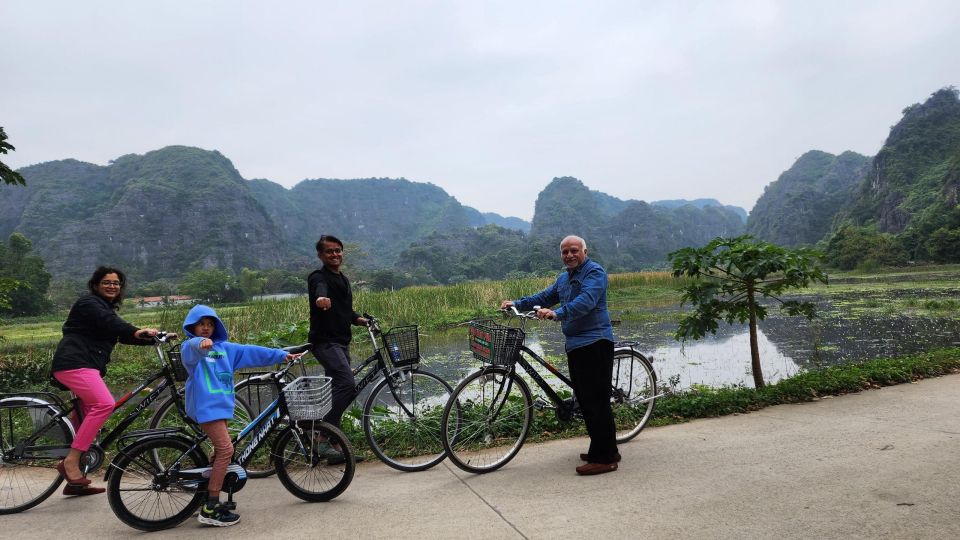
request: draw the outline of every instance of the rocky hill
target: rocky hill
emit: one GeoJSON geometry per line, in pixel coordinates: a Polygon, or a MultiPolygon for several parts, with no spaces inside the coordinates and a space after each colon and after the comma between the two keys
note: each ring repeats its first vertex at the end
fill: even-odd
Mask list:
{"type": "Polygon", "coordinates": [[[776,244],[787,246],[811,245],[816,243],[831,231],[836,214],[843,208],[854,202],[855,190],[865,176],[870,159],[854,152],[845,152],[838,157],[823,151],[812,150],[804,154],[775,181],[768,185],[752,210],[747,221],[747,232],[757,237],[776,244]]]}

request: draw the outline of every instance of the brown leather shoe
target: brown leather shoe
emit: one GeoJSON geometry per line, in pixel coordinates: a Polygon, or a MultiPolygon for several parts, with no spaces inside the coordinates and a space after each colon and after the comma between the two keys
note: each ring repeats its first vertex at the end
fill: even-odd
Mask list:
{"type": "Polygon", "coordinates": [[[595,463],[587,463],[576,468],[577,475],[596,475],[616,471],[618,468],[617,462],[607,464],[595,463]]]}
{"type": "MultiPolygon", "coordinates": [[[[589,455],[586,453],[580,453],[579,457],[581,461],[589,462],[590,460],[589,455]]],[[[618,452],[613,461],[619,463],[621,460],[621,456],[618,452]]]]}
{"type": "Polygon", "coordinates": [[[82,496],[99,494],[106,492],[105,488],[67,484],[62,493],[66,496],[82,496]]]}
{"type": "Polygon", "coordinates": [[[64,478],[68,484],[78,486],[84,486],[90,484],[92,481],[82,476],[78,478],[71,478],[67,475],[63,461],[62,460],[56,464],[56,469],[64,478]]]}

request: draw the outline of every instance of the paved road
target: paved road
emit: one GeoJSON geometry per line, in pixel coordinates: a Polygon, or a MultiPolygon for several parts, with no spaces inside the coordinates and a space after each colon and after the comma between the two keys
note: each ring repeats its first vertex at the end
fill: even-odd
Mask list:
{"type": "MultiPolygon", "coordinates": [[[[305,504],[287,493],[276,479],[253,480],[236,496],[243,522],[226,529],[206,528],[191,520],[178,527],[149,537],[270,538],[603,538],[960,538],[960,451],[960,374],[950,376],[808,403],[773,407],[757,412],[646,430],[635,440],[619,448],[624,459],[618,472],[592,477],[578,477],[573,471],[586,444],[583,438],[524,447],[517,458],[500,471],[480,476],[465,473],[446,462],[426,473],[400,473],[378,463],[361,463],[351,488],[331,503],[305,504]]],[[[56,495],[33,510],[11,516],[0,516],[0,530],[6,539],[71,538],[125,538],[141,534],[116,520],[103,497],[68,499],[56,495]]]]}

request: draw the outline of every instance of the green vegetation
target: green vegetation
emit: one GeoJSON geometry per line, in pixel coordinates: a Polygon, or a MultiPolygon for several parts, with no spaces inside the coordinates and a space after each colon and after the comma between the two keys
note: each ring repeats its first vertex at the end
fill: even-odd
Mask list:
{"type": "Polygon", "coordinates": [[[802,373],[774,384],[757,389],[739,387],[713,388],[698,386],[685,393],[671,395],[656,404],[652,425],[663,425],[699,418],[749,412],[773,405],[817,400],[822,397],[839,395],[954,373],[960,371],[960,348],[949,348],[895,358],[877,359],[859,363],[841,365],[802,373]]]}
{"type": "Polygon", "coordinates": [[[44,261],[38,256],[32,253],[32,243],[23,234],[13,233],[9,238],[8,244],[0,243],[0,316],[26,316],[39,314],[49,311],[51,304],[46,295],[52,277],[45,269],[44,261]]]}
{"type": "Polygon", "coordinates": [[[730,239],[718,238],[701,248],[685,248],[672,253],[668,256],[673,265],[673,274],[678,277],[685,276],[693,280],[683,288],[682,303],[691,303],[695,312],[682,318],[676,333],[677,340],[698,339],[709,333],[716,333],[719,321],[749,323],[751,355],[751,369],[756,387],[761,388],[765,384],[760,361],[757,332],[757,322],[764,319],[768,311],[764,302],[779,304],[782,311],[791,316],[803,315],[810,319],[814,317],[814,303],[805,301],[781,299],[782,294],[793,289],[805,288],[812,282],[826,283],[827,277],[818,264],[819,254],[804,248],[792,250],[754,239],[748,235],[730,239]]]}
{"type": "MultiPolygon", "coordinates": [[[[9,185],[25,185],[26,183],[22,175],[12,169],[1,161],[0,163],[0,180],[9,185]]],[[[14,146],[7,142],[8,137],[5,132],[2,126],[0,126],[0,153],[6,154],[10,151],[16,150],[14,146]]]]}

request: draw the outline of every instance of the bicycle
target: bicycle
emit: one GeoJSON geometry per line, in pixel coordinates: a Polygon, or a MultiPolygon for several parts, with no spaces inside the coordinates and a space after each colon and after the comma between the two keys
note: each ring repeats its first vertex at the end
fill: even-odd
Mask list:
{"type": "MultiPolygon", "coordinates": [[[[272,441],[270,452],[277,475],[285,489],[298,498],[310,502],[328,501],[340,495],[352,483],[355,467],[353,450],[345,435],[336,427],[319,419],[330,409],[330,379],[326,377],[299,377],[289,384],[282,383],[288,371],[303,360],[298,359],[268,376],[279,396],[233,439],[235,452],[222,489],[228,493],[227,504],[233,506],[233,494],[244,487],[247,477],[245,467],[253,456],[275,431],[280,431],[272,441]],[[337,449],[338,460],[330,457],[330,449],[337,449]],[[281,421],[285,416],[291,420],[281,427],[281,421]],[[249,445],[240,444],[249,437],[249,445]]],[[[118,442],[118,451],[107,474],[107,495],[111,509],[122,522],[138,530],[153,531],[173,527],[190,517],[206,499],[210,463],[202,447],[207,438],[205,434],[193,435],[181,428],[160,428],[121,438],[118,442]]],[[[308,350],[309,344],[285,349],[293,355],[308,350]]]]}
{"type": "MultiPolygon", "coordinates": [[[[67,403],[57,394],[50,392],[27,392],[18,394],[0,394],[0,514],[16,513],[33,507],[47,499],[59,486],[64,479],[54,466],[67,455],[76,433],[74,428],[83,420],[78,398],[74,397],[67,403]]],[[[101,429],[97,439],[81,457],[81,470],[86,474],[96,471],[102,465],[106,449],[119,439],[135,420],[166,392],[177,414],[186,417],[183,401],[178,395],[176,383],[186,380],[186,374],[173,344],[165,356],[162,346],[173,341],[169,334],[161,332],[153,339],[161,370],[151,375],[141,384],[117,400],[112,415],[129,403],[133,396],[148,392],[112,430],[101,429]],[[159,381],[156,387],[149,387],[159,381]]],[[[199,426],[191,425],[198,433],[199,426]]]]}
{"type": "MultiPolygon", "coordinates": [[[[441,462],[446,456],[440,436],[440,422],[442,410],[452,390],[451,386],[440,377],[419,367],[420,359],[417,326],[404,326],[382,331],[379,320],[368,314],[363,314],[368,321],[367,330],[373,350],[372,354],[352,370],[357,382],[355,390],[358,397],[366,387],[376,382],[363,404],[361,421],[366,440],[372,452],[385,464],[400,471],[413,472],[426,470],[441,462]],[[383,339],[383,348],[378,344],[377,335],[383,339]]],[[[255,410],[264,397],[262,387],[258,382],[262,375],[255,375],[237,385],[236,392],[255,410]]],[[[272,397],[268,390],[266,398],[272,397]]]]}
{"type": "MultiPolygon", "coordinates": [[[[500,468],[516,456],[527,438],[533,419],[533,409],[553,410],[560,421],[567,421],[581,416],[575,398],[563,399],[531,364],[530,359],[547,370],[572,392],[571,380],[550,363],[524,345],[524,322],[536,318],[535,311],[521,312],[512,307],[507,312],[520,319],[520,327],[508,327],[489,321],[471,321],[470,326],[470,343],[473,354],[485,363],[481,368],[471,373],[459,383],[445,407],[441,428],[444,447],[451,461],[462,470],[473,473],[487,473],[500,468]],[[530,388],[521,371],[547,396],[533,399],[530,388]],[[451,419],[451,412],[456,409],[455,417],[451,419]]],[[[615,344],[611,402],[617,429],[616,436],[617,443],[624,443],[637,436],[650,420],[657,397],[657,377],[650,361],[637,350],[635,342],[620,341],[615,344]]]]}

